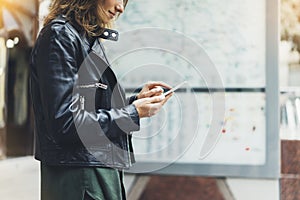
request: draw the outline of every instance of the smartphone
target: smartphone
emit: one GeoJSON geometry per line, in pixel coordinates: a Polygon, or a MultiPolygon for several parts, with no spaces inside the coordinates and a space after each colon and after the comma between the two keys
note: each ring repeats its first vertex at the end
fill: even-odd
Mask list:
{"type": "Polygon", "coordinates": [[[185,81],[177,85],[169,90],[165,92],[164,91],[164,96],[166,96],[180,88],[181,86],[187,83],[187,81],[185,81]]]}

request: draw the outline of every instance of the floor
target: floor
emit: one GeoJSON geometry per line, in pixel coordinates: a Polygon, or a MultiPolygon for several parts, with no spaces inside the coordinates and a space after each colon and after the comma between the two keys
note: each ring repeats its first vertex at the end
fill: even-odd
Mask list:
{"type": "MultiPolygon", "coordinates": [[[[225,200],[218,188],[216,179],[208,177],[195,177],[173,176],[152,176],[146,186],[145,190],[141,193],[140,200],[148,200],[157,199],[172,200],[176,199],[185,200],[225,200]]],[[[17,200],[21,199],[28,200],[39,200],[39,162],[35,161],[32,157],[20,157],[22,158],[7,159],[0,162],[0,200],[17,200]]],[[[300,141],[291,141],[285,140],[281,142],[282,168],[282,173],[280,181],[281,189],[281,200],[300,200],[300,141]]]]}
{"type": "MultiPolygon", "coordinates": [[[[187,177],[165,176],[153,176],[141,196],[140,200],[162,199],[167,200],[172,200],[176,199],[185,200],[212,200],[210,199],[218,200],[222,200],[224,199],[217,186],[217,182],[215,178],[195,177],[187,177]]],[[[282,173],[280,180],[280,200],[300,200],[300,141],[296,140],[281,140],[281,161],[282,159],[281,168],[282,173]]]]}

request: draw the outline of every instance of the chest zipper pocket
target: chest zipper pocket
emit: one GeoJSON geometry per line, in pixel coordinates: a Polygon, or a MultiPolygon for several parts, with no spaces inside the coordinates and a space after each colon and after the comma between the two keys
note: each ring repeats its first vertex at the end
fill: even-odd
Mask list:
{"type": "MultiPolygon", "coordinates": [[[[85,108],[85,97],[78,94],[73,97],[72,98],[72,102],[69,107],[69,110],[72,112],[76,112],[79,110],[77,109],[84,110],[85,108]],[[80,106],[76,105],[79,100],[79,105],[80,106]]],[[[93,83],[95,84],[78,85],[77,88],[83,89],[96,88],[100,88],[106,90],[108,86],[106,84],[100,83],[93,83]]]]}
{"type": "Polygon", "coordinates": [[[100,83],[95,83],[93,84],[79,85],[78,84],[77,88],[100,88],[106,90],[108,86],[106,84],[100,83]]]}

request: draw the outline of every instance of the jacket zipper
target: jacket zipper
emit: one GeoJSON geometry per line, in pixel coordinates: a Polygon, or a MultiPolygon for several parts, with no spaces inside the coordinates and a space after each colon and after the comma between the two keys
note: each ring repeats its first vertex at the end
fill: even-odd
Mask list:
{"type": "MultiPolygon", "coordinates": [[[[129,142],[129,138],[128,134],[126,134],[127,144],[127,148],[128,162],[129,166],[132,166],[130,151],[129,142]]],[[[95,42],[99,42],[97,43],[99,44],[104,56],[106,62],[109,66],[109,62],[105,53],[105,50],[101,42],[100,42],[97,38],[95,42]]],[[[86,85],[82,88],[88,88],[95,87],[96,84],[92,84],[90,85],[86,85]],[[86,87],[87,86],[89,87],[86,87]]],[[[107,88],[107,85],[105,85],[106,88],[102,88],[102,87],[100,88],[105,89],[107,88]]],[[[96,53],[95,55],[97,55],[99,57],[96,53]]],[[[119,90],[121,89],[119,88],[118,88],[119,90]]],[[[101,56],[100,58],[102,59],[101,56]]],[[[124,102],[124,99],[123,100],[124,102]]]]}
{"type": "Polygon", "coordinates": [[[98,88],[105,89],[106,90],[108,86],[106,84],[100,83],[96,83],[92,84],[80,85],[78,85],[77,88],[98,88]]]}

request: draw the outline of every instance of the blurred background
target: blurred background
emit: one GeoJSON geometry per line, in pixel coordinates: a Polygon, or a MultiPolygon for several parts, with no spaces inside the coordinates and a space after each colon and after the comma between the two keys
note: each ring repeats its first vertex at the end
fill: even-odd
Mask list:
{"type": "MultiPolygon", "coordinates": [[[[5,176],[5,169],[10,161],[16,158],[24,159],[32,156],[34,149],[33,124],[33,116],[29,91],[29,60],[31,50],[39,30],[42,26],[42,21],[51,2],[50,0],[0,0],[0,160],[0,179],[5,176]]],[[[280,13],[279,17],[280,27],[279,60],[278,68],[279,74],[279,114],[280,140],[281,166],[279,190],[281,199],[300,199],[300,182],[299,178],[300,172],[300,0],[280,0],[280,13]]],[[[224,185],[224,177],[208,176],[161,176],[157,175],[133,180],[129,175],[128,185],[132,185],[131,199],[239,199],[233,188],[230,192],[230,187],[234,188],[235,181],[224,185]]],[[[23,160],[12,162],[14,167],[21,168],[23,160]]],[[[0,185],[0,196],[9,193],[4,191],[5,187],[0,185]]],[[[13,176],[4,180],[9,184],[13,183],[13,176]]],[[[133,8],[139,3],[135,1],[130,2],[133,8]]]]}
{"type": "Polygon", "coordinates": [[[300,6],[300,2],[293,0],[282,0],[280,9],[281,11],[281,16],[280,20],[281,24],[280,61],[279,71],[281,98],[280,116],[281,130],[281,135],[283,139],[299,139],[300,125],[299,89],[300,83],[300,69],[299,62],[300,40],[300,25],[299,27],[300,16],[299,12],[300,6]]]}

